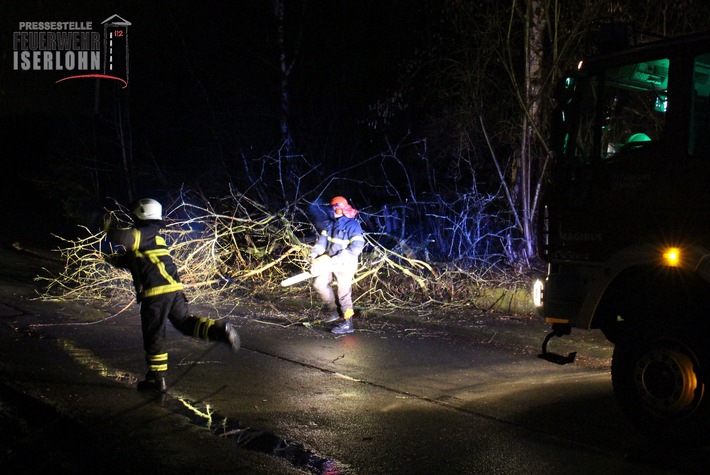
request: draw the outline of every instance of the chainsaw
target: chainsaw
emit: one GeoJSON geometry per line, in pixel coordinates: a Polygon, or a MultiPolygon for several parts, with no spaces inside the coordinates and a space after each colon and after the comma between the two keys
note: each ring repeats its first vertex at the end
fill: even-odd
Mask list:
{"type": "Polygon", "coordinates": [[[331,266],[331,258],[327,255],[322,255],[315,259],[311,267],[310,271],[297,274],[290,277],[282,281],[280,285],[283,287],[287,287],[325,273],[329,271],[331,266]]]}

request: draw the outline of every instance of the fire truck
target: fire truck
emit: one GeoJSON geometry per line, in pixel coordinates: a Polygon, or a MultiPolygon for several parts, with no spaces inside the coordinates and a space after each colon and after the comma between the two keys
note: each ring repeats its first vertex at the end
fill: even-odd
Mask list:
{"type": "Polygon", "coordinates": [[[705,437],[710,431],[710,32],[657,40],[601,54],[580,62],[576,70],[563,77],[557,89],[552,142],[555,156],[538,216],[538,254],[547,264],[547,275],[534,283],[533,295],[539,313],[552,327],[543,343],[540,357],[558,364],[572,363],[576,354],[558,355],[548,348],[553,338],[566,336],[574,329],[599,329],[614,346],[611,367],[612,386],[622,411],[642,432],[655,437],[705,437]]]}

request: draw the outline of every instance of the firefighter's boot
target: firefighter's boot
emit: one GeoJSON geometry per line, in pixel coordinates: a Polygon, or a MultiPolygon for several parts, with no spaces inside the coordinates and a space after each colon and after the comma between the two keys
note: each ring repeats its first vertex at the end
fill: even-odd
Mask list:
{"type": "Polygon", "coordinates": [[[138,382],[137,387],[138,391],[144,392],[148,392],[165,393],[167,390],[165,375],[164,371],[156,372],[158,371],[148,371],[143,381],[138,382]]]}
{"type": "Polygon", "coordinates": [[[354,333],[354,327],[352,321],[352,317],[355,312],[351,309],[346,309],[343,316],[345,321],[332,329],[332,333],[340,335],[345,334],[354,333]]]}

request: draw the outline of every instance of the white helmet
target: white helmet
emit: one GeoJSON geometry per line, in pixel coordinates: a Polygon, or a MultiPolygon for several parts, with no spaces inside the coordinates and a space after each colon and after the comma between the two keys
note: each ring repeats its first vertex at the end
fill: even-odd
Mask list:
{"type": "Polygon", "coordinates": [[[154,199],[144,198],[136,201],[133,207],[132,213],[140,220],[162,220],[162,205],[154,199]]]}

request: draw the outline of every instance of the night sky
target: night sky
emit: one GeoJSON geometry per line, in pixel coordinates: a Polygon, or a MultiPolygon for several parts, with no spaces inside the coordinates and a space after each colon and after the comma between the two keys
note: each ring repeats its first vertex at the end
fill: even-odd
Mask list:
{"type": "MultiPolygon", "coordinates": [[[[241,178],[245,158],[251,160],[273,152],[280,146],[277,23],[269,0],[241,0],[237,2],[54,1],[5,0],[0,25],[0,109],[4,171],[2,175],[3,241],[27,239],[51,232],[61,232],[68,219],[70,226],[104,206],[106,196],[126,200],[126,177],[121,174],[123,156],[115,141],[118,110],[130,136],[134,173],[130,179],[138,195],[175,191],[182,186],[207,187],[241,178]],[[120,83],[105,79],[79,79],[56,83],[67,71],[17,71],[13,69],[13,35],[21,21],[93,21],[93,31],[102,32],[101,22],[116,14],[129,21],[129,87],[119,90],[120,83]]],[[[369,106],[388,95],[396,84],[402,63],[425,39],[426,24],[433,20],[416,1],[287,1],[285,36],[290,61],[297,51],[289,85],[292,124],[297,151],[326,173],[371,155],[383,145],[374,142],[363,125],[370,115],[369,106]]]]}

